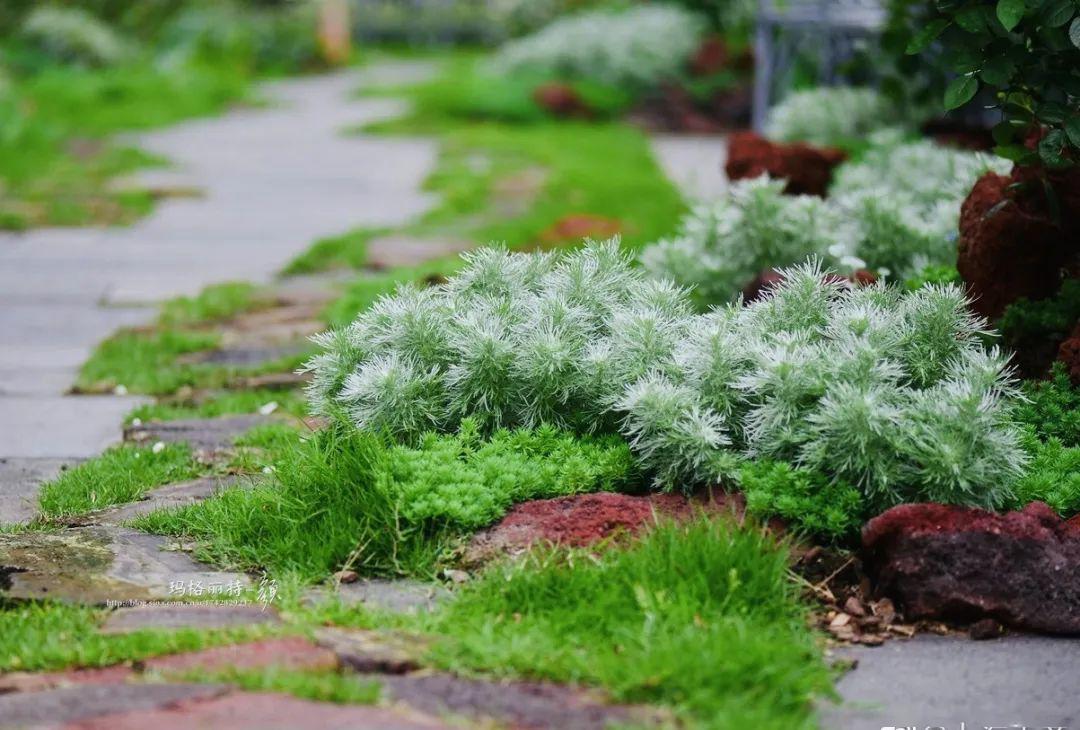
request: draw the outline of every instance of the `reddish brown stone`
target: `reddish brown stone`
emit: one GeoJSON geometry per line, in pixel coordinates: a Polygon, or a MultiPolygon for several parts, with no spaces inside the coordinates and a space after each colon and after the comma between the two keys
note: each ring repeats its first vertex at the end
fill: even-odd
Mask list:
{"type": "Polygon", "coordinates": [[[578,214],[564,217],[540,234],[540,240],[546,244],[556,244],[570,241],[577,242],[584,238],[601,239],[606,239],[618,234],[622,231],[622,224],[619,220],[586,214],[578,214]]]}
{"type": "Polygon", "coordinates": [[[568,84],[557,82],[548,82],[536,87],[533,93],[533,99],[540,107],[552,115],[561,118],[587,118],[592,116],[592,111],[576,90],[568,84]]]}
{"type": "Polygon", "coordinates": [[[480,563],[504,553],[519,553],[538,541],[573,547],[587,546],[622,534],[633,533],[655,523],[657,517],[689,518],[702,510],[712,513],[727,509],[740,518],[745,510],[741,495],[722,495],[689,499],[681,494],[655,494],[647,496],[634,496],[612,493],[599,493],[525,502],[515,506],[500,523],[475,535],[466,551],[465,562],[480,563]]]}
{"type": "Polygon", "coordinates": [[[752,132],[741,132],[732,135],[729,142],[728,155],[725,171],[730,180],[753,178],[766,174],[773,178],[787,180],[786,193],[825,196],[832,179],[833,170],[848,157],[842,150],[831,148],[818,148],[802,143],[783,144],[773,142],[752,132]]]}
{"type": "Polygon", "coordinates": [[[1074,385],[1080,386],[1080,323],[1079,321],[1071,334],[1060,346],[1058,352],[1058,359],[1064,366],[1071,380],[1074,385]]]}
{"type": "Polygon", "coordinates": [[[418,713],[369,706],[341,705],[311,701],[279,694],[235,692],[214,699],[183,701],[164,707],[117,714],[104,715],[82,722],[66,725],[69,730],[145,730],[149,728],[160,730],[199,728],[228,728],[238,730],[247,729],[282,728],[330,730],[434,730],[452,727],[440,721],[418,713]]]}
{"type": "Polygon", "coordinates": [[[1017,513],[998,514],[978,509],[932,504],[912,504],[895,507],[870,521],[863,529],[864,568],[874,579],[877,593],[890,596],[900,604],[909,620],[928,619],[971,621],[990,618],[1016,628],[1056,634],[1080,634],[1080,527],[1062,520],[1047,505],[1036,501],[1017,513]]]}
{"type": "Polygon", "coordinates": [[[723,70],[728,64],[728,52],[726,44],[722,37],[714,34],[705,38],[691,59],[689,65],[692,74],[696,76],[711,76],[723,70]]]}
{"type": "Polygon", "coordinates": [[[330,670],[338,667],[338,659],[334,652],[316,645],[301,637],[284,637],[243,644],[215,647],[193,652],[156,657],[143,662],[145,669],[165,673],[181,673],[199,669],[212,672],[231,669],[252,670],[274,667],[291,670],[330,670]]]}

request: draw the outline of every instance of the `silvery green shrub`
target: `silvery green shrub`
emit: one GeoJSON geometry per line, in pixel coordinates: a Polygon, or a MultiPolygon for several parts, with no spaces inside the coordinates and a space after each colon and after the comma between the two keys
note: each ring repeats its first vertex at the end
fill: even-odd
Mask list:
{"type": "Polygon", "coordinates": [[[1011,411],[1018,398],[1004,355],[981,344],[986,328],[957,287],[929,286],[909,293],[883,283],[859,289],[829,278],[816,262],[783,271],[784,282],[759,301],[694,314],[687,292],[667,282],[648,280],[611,241],[563,254],[512,254],[494,247],[467,254],[464,269],[446,284],[422,290],[407,286],[380,300],[346,329],[318,337],[323,349],[306,367],[314,374],[309,393],[314,412],[346,419],[359,428],[387,431],[408,443],[428,431],[452,431],[467,417],[484,429],[549,424],[582,432],[621,432],[660,486],[689,488],[737,476],[742,458],[762,457],[807,466],[859,487],[878,506],[923,499],[988,506],[1002,505],[1026,461],[1011,411]]]}
{"type": "Polygon", "coordinates": [[[766,136],[777,141],[792,142],[804,142],[820,146],[835,146],[861,139],[872,133],[898,126],[905,127],[907,121],[891,101],[872,88],[839,86],[833,87],[822,86],[790,93],[769,111],[765,129],[766,136]]]}
{"type": "Polygon", "coordinates": [[[682,221],[675,235],[645,248],[639,258],[651,276],[694,288],[692,295],[699,307],[731,301],[761,270],[792,265],[813,254],[843,273],[866,266],[887,277],[908,278],[930,266],[955,264],[960,206],[979,176],[988,171],[1004,172],[1012,163],[994,156],[943,148],[928,142],[901,143],[878,137],[879,142],[860,161],[839,166],[828,198],[783,195],[784,182],[762,178],[735,182],[719,201],[694,208],[682,221]]]}
{"type": "Polygon", "coordinates": [[[598,9],[573,15],[557,20],[534,34],[505,44],[494,58],[493,66],[502,71],[526,71],[573,79],[582,79],[633,89],[647,89],[678,74],[695,51],[705,31],[705,21],[697,15],[676,5],[650,4],[622,10],[598,9]]]}
{"type": "Polygon", "coordinates": [[[30,13],[23,22],[21,30],[23,36],[57,61],[95,66],[112,66],[130,58],[133,52],[132,44],[109,26],[89,12],[80,8],[43,5],[30,13]]]}

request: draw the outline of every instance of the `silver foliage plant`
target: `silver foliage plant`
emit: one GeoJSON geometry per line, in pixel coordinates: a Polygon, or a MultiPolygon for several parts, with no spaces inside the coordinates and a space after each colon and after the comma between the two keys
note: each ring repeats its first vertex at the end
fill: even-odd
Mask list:
{"type": "Polygon", "coordinates": [[[858,139],[887,128],[906,124],[896,106],[875,89],[862,87],[824,86],[790,93],[770,110],[764,131],[769,138],[786,142],[804,142],[820,146],[831,146],[858,139]]]}
{"type": "Polygon", "coordinates": [[[493,67],[502,71],[527,71],[588,80],[634,89],[650,88],[679,72],[696,50],[706,28],[704,19],[680,6],[659,3],[622,9],[598,9],[580,13],[557,20],[534,34],[505,44],[494,58],[493,67]]]}
{"type": "Polygon", "coordinates": [[[467,416],[488,428],[550,424],[579,431],[620,431],[661,486],[687,488],[735,476],[742,458],[766,457],[809,466],[859,486],[878,505],[925,499],[988,506],[1002,505],[1026,461],[1010,412],[1019,396],[1003,355],[982,345],[986,323],[971,313],[959,288],[928,286],[911,293],[883,284],[859,289],[829,278],[815,261],[785,270],[783,283],[757,302],[694,313],[686,291],[668,282],[647,280],[613,240],[564,254],[513,254],[493,247],[468,254],[465,268],[445,285],[424,289],[406,286],[381,300],[346,329],[318,337],[324,351],[309,362],[311,403],[317,413],[346,419],[359,428],[387,431],[404,440],[415,440],[426,430],[452,430],[467,416]]]}
{"type": "Polygon", "coordinates": [[[1012,163],[993,156],[943,148],[928,142],[903,143],[878,135],[875,146],[858,162],[840,166],[828,198],[783,195],[784,182],[762,178],[735,182],[720,200],[694,208],[682,221],[676,234],[644,249],[640,260],[651,276],[693,287],[698,306],[728,302],[762,270],[792,265],[813,254],[843,273],[867,266],[886,276],[903,279],[917,274],[928,266],[953,264],[961,204],[980,175],[989,170],[1004,172],[1012,163]]]}

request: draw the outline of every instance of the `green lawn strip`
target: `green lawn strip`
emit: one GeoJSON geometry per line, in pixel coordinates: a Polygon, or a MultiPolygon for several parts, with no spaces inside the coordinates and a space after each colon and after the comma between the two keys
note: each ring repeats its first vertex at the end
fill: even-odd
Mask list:
{"type": "Polygon", "coordinates": [[[166,444],[161,447],[124,444],[109,449],[100,455],[64,471],[56,478],[44,484],[38,497],[42,518],[49,520],[77,515],[110,506],[135,501],[154,487],[196,478],[208,472],[210,468],[198,462],[187,444],[166,444]]]}
{"type": "Polygon", "coordinates": [[[191,651],[295,632],[295,629],[264,625],[209,631],[183,629],[172,631],[145,630],[122,634],[102,634],[97,630],[107,614],[105,610],[77,604],[50,602],[7,601],[0,598],[0,671],[45,671],[76,667],[101,667],[125,662],[136,661],[159,655],[191,651]]]}
{"type": "Polygon", "coordinates": [[[41,224],[80,225],[97,222],[126,223],[147,212],[153,203],[148,193],[110,190],[109,179],[161,161],[138,151],[116,146],[105,138],[118,131],[162,126],[182,119],[218,113],[234,102],[249,100],[249,76],[229,67],[190,66],[170,72],[148,62],[107,69],[51,68],[14,82],[6,107],[8,118],[0,129],[0,177],[5,183],[7,203],[2,207],[1,225],[12,229],[41,224]]]}
{"type": "Polygon", "coordinates": [[[168,675],[170,679],[201,683],[228,684],[249,692],[270,692],[287,694],[303,699],[340,704],[354,704],[373,705],[379,702],[382,688],[378,682],[331,670],[312,670],[304,671],[270,667],[262,670],[242,670],[234,668],[222,671],[193,671],[175,675],[168,675]]]}
{"type": "Polygon", "coordinates": [[[306,251],[295,258],[283,269],[282,274],[286,276],[307,274],[335,269],[362,269],[367,262],[367,243],[374,237],[388,233],[389,229],[371,228],[358,228],[340,235],[328,237],[318,240],[306,251]]]}
{"type": "Polygon", "coordinates": [[[197,296],[180,298],[164,303],[157,325],[150,328],[123,329],[100,343],[82,367],[76,383],[76,390],[91,392],[108,391],[122,385],[128,392],[156,395],[169,395],[183,387],[222,388],[237,376],[296,370],[308,357],[308,352],[286,356],[279,360],[250,368],[203,363],[178,362],[181,356],[213,349],[220,345],[221,335],[212,326],[232,317],[268,306],[270,301],[255,285],[239,282],[209,286],[197,296]]]}
{"type": "Polygon", "coordinates": [[[135,422],[164,421],[185,419],[212,418],[231,415],[254,414],[276,403],[274,412],[291,415],[300,418],[307,414],[306,399],[301,389],[256,388],[248,390],[222,391],[197,402],[182,401],[165,401],[137,406],[125,418],[125,426],[135,422]]]}

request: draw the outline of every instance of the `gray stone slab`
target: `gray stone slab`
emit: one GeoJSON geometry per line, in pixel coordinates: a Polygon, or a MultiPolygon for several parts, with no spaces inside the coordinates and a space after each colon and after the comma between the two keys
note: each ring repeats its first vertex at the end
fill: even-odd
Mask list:
{"type": "Polygon", "coordinates": [[[168,485],[154,489],[146,493],[141,500],[93,513],[77,519],[78,524],[89,525],[107,525],[116,526],[124,524],[136,518],[158,510],[176,508],[190,505],[204,500],[225,489],[244,488],[252,484],[251,480],[238,477],[207,477],[177,484],[168,485]]]}
{"type": "Polygon", "coordinates": [[[307,601],[315,603],[337,597],[346,606],[362,605],[373,609],[399,613],[409,613],[421,610],[429,610],[450,596],[450,591],[438,584],[409,579],[362,579],[355,582],[332,587],[320,587],[308,592],[307,601]]]}
{"type": "Polygon", "coordinates": [[[710,202],[717,199],[727,190],[728,182],[724,170],[727,154],[727,141],[725,137],[677,135],[656,135],[651,140],[653,153],[664,172],[686,198],[691,201],[710,202]]]}
{"type": "Polygon", "coordinates": [[[110,613],[101,628],[102,633],[127,633],[140,630],[217,629],[260,624],[275,624],[281,622],[275,610],[261,605],[224,605],[189,603],[180,605],[158,604],[120,608],[110,613]]]}
{"type": "Polygon", "coordinates": [[[120,440],[121,432],[119,426],[125,415],[138,405],[148,401],[144,398],[107,396],[17,396],[13,397],[0,397],[0,457],[55,458],[87,458],[98,454],[110,445],[120,440]]]}
{"type": "Polygon", "coordinates": [[[68,529],[58,532],[32,532],[0,535],[0,595],[25,599],[48,599],[97,604],[116,602],[160,600],[179,600],[187,594],[175,587],[198,585],[209,591],[211,585],[230,586],[237,582],[243,588],[250,584],[248,577],[242,574],[214,570],[197,562],[185,553],[169,549],[170,543],[164,538],[121,527],[94,526],[68,529]]]}
{"type": "Polygon", "coordinates": [[[62,469],[77,463],[77,460],[48,458],[40,459],[10,458],[0,458],[0,525],[17,523],[29,521],[37,515],[37,497],[41,484],[56,477],[62,469]]]}
{"type": "Polygon", "coordinates": [[[226,693],[227,688],[219,685],[194,684],[85,684],[36,692],[19,692],[0,694],[0,728],[35,728],[54,727],[113,714],[160,708],[186,700],[203,700],[217,697],[226,693]]]}
{"type": "Polygon", "coordinates": [[[470,248],[470,244],[460,241],[437,239],[427,239],[401,235],[388,235],[374,238],[367,244],[366,253],[367,265],[374,268],[385,268],[416,265],[433,260],[453,256],[470,248]]]}
{"type": "Polygon", "coordinates": [[[146,444],[152,444],[157,442],[172,443],[189,443],[193,448],[213,451],[231,448],[235,439],[255,427],[277,422],[274,417],[255,414],[202,419],[182,419],[167,421],[156,421],[130,426],[124,429],[124,441],[146,444]]]}
{"type": "Polygon", "coordinates": [[[1076,679],[1080,676],[1080,640],[1029,636],[1013,636],[991,641],[974,641],[966,638],[920,635],[908,641],[891,641],[880,647],[858,647],[836,652],[841,656],[856,659],[859,665],[840,679],[837,688],[845,704],[824,707],[820,713],[822,727],[838,730],[861,730],[886,727],[941,727],[958,730],[962,722],[972,730],[987,727],[1077,727],[1080,723],[1080,693],[1076,679]]]}

